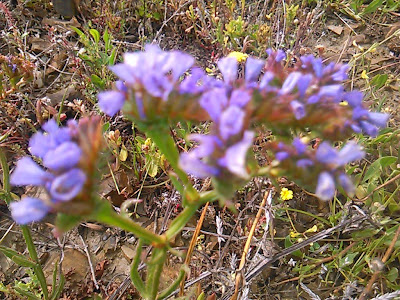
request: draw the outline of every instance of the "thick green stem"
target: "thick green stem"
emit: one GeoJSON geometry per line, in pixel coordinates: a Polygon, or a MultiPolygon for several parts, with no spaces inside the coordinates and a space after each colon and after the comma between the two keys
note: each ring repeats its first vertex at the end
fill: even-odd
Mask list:
{"type": "Polygon", "coordinates": [[[167,248],[155,248],[153,251],[151,260],[148,265],[148,274],[146,282],[147,290],[147,294],[148,300],[156,300],[160,281],[160,278],[167,255],[167,248]]]}
{"type": "Polygon", "coordinates": [[[138,271],[142,250],[143,244],[143,242],[140,238],[137,247],[135,256],[132,263],[130,274],[131,279],[135,287],[143,298],[147,297],[146,289],[144,283],[141,278],[138,271]]]}
{"type": "Polygon", "coordinates": [[[103,202],[98,209],[93,217],[98,221],[104,223],[108,225],[118,227],[134,234],[145,242],[153,245],[156,247],[163,247],[166,243],[165,239],[161,236],[154,233],[144,228],[140,225],[130,219],[120,215],[114,211],[108,203],[103,202]]]}

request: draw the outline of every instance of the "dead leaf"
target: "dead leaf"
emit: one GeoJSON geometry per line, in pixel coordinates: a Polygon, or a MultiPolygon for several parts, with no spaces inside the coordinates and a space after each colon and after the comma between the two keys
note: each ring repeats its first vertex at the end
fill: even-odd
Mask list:
{"type": "Polygon", "coordinates": [[[332,25],[328,25],[327,28],[333,32],[338,35],[342,35],[340,34],[342,33],[344,28],[343,27],[343,26],[332,25]]]}

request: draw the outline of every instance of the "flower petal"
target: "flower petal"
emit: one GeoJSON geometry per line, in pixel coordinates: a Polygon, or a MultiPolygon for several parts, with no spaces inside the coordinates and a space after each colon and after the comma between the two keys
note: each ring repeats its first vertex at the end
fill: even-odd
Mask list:
{"type": "Polygon", "coordinates": [[[335,184],[333,176],[330,173],[326,172],[322,172],[319,176],[316,191],[316,195],[322,200],[327,201],[332,199],[335,193],[335,184]]]}
{"type": "Polygon", "coordinates": [[[59,202],[59,201],[63,202],[71,200],[79,194],[86,180],[86,175],[82,170],[78,169],[73,169],[55,178],[52,183],[50,187],[50,194],[52,198],[55,202],[59,202]]]}
{"type": "Polygon", "coordinates": [[[125,100],[125,94],[121,92],[117,91],[105,91],[98,94],[99,103],[98,101],[98,103],[100,108],[103,112],[109,116],[114,116],[117,112],[121,110],[124,104],[125,100]]]}
{"type": "Polygon", "coordinates": [[[45,156],[43,160],[44,166],[48,168],[53,170],[68,169],[73,167],[79,162],[82,152],[80,148],[76,143],[72,142],[67,142],[62,144],[55,149],[48,152],[45,156]]]}
{"type": "Polygon", "coordinates": [[[26,185],[42,186],[47,180],[51,179],[51,174],[46,172],[35,162],[29,157],[22,157],[17,163],[16,168],[11,175],[10,179],[10,183],[17,186],[26,185]]]}
{"type": "Polygon", "coordinates": [[[25,197],[20,201],[16,202],[12,202],[10,205],[11,214],[16,223],[23,225],[29,224],[29,223],[41,220],[50,210],[50,209],[47,205],[37,198],[25,197]]]}

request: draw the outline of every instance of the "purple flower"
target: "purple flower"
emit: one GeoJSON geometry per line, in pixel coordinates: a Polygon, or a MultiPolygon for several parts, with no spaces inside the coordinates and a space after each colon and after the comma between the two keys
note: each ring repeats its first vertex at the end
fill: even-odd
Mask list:
{"type": "Polygon", "coordinates": [[[114,116],[117,112],[121,110],[124,104],[125,100],[125,94],[119,91],[106,91],[98,94],[99,104],[100,109],[106,114],[109,116],[114,116]]]}
{"type": "Polygon", "coordinates": [[[300,168],[307,168],[313,165],[314,164],[312,160],[308,159],[300,159],[296,162],[296,166],[300,168]]]}
{"type": "Polygon", "coordinates": [[[323,172],[319,175],[317,184],[316,195],[322,200],[327,201],[333,198],[333,197],[335,193],[335,184],[333,176],[328,172],[323,172]]]}
{"type": "Polygon", "coordinates": [[[203,109],[207,111],[211,118],[211,119],[215,121],[219,119],[221,113],[224,108],[228,103],[228,99],[226,94],[226,90],[222,88],[217,88],[203,94],[201,98],[200,99],[200,104],[203,109]]]}
{"type": "Polygon", "coordinates": [[[229,104],[231,105],[235,105],[241,108],[245,107],[250,101],[251,99],[251,95],[248,91],[240,89],[241,90],[234,90],[231,95],[229,104]]]}
{"type": "Polygon", "coordinates": [[[302,142],[300,138],[295,138],[292,144],[295,148],[296,150],[298,155],[302,155],[307,149],[307,145],[302,142]]]}
{"type": "Polygon", "coordinates": [[[236,80],[237,79],[237,75],[238,67],[237,59],[233,57],[225,57],[221,59],[220,59],[217,64],[219,69],[221,72],[226,83],[230,83],[236,80]]]}
{"type": "Polygon", "coordinates": [[[219,172],[218,168],[209,165],[200,159],[193,150],[189,152],[181,154],[179,162],[179,166],[186,172],[199,178],[205,178],[209,177],[216,176],[220,173],[219,172]]]}
{"type": "Polygon", "coordinates": [[[245,73],[245,81],[248,83],[252,82],[257,80],[264,65],[265,65],[265,61],[260,59],[257,59],[252,57],[248,57],[246,62],[245,73]]]}
{"type": "Polygon", "coordinates": [[[275,76],[275,74],[271,72],[267,71],[262,77],[259,86],[260,89],[266,91],[266,92],[275,91],[275,90],[271,85],[270,87],[269,83],[274,80],[275,76]]]}
{"type": "Polygon", "coordinates": [[[271,49],[267,49],[266,51],[268,55],[274,57],[275,62],[279,63],[280,62],[286,58],[286,55],[284,51],[280,49],[279,49],[276,51],[275,51],[271,49]]]}
{"type": "Polygon", "coordinates": [[[290,102],[291,107],[296,119],[299,120],[305,117],[306,116],[306,112],[304,104],[296,100],[294,100],[290,102]]]}
{"type": "Polygon", "coordinates": [[[29,197],[26,197],[21,200],[17,202],[10,203],[10,208],[12,217],[18,224],[25,225],[37,221],[41,220],[50,210],[50,209],[45,203],[38,199],[29,197]]]}
{"type": "Polygon", "coordinates": [[[363,93],[359,91],[350,91],[352,92],[348,92],[343,95],[343,100],[347,101],[351,107],[359,107],[362,105],[363,93]]]}
{"type": "Polygon", "coordinates": [[[11,175],[10,179],[10,183],[17,186],[28,185],[39,186],[44,185],[53,176],[45,171],[29,157],[22,157],[17,163],[16,169],[14,171],[11,175]]]}
{"type": "Polygon", "coordinates": [[[326,164],[337,164],[338,159],[338,155],[337,150],[330,146],[328,142],[322,142],[319,146],[316,152],[316,159],[320,162],[326,164]]]}
{"type": "Polygon", "coordinates": [[[388,118],[389,120],[389,115],[387,114],[375,112],[369,112],[368,115],[368,121],[372,124],[380,128],[383,128],[387,126],[388,118]]]}
{"type": "Polygon", "coordinates": [[[365,156],[365,152],[363,151],[362,150],[361,146],[354,142],[349,142],[339,151],[337,159],[337,162],[339,166],[343,166],[351,162],[360,160],[361,159],[365,156]]]}
{"type": "Polygon", "coordinates": [[[339,70],[337,70],[333,75],[332,73],[331,78],[335,81],[343,81],[347,79],[348,77],[347,72],[349,68],[350,67],[346,64],[340,66],[339,70]]]}
{"type": "Polygon", "coordinates": [[[246,179],[249,175],[246,169],[246,155],[253,142],[254,134],[252,131],[245,131],[242,140],[236,144],[232,146],[227,149],[223,158],[219,160],[219,164],[225,167],[232,173],[242,178],[246,179]]]}
{"type": "Polygon", "coordinates": [[[195,134],[189,136],[189,139],[199,142],[199,146],[193,149],[189,152],[181,154],[179,162],[179,166],[186,172],[200,178],[205,178],[218,175],[219,171],[216,167],[208,165],[204,160],[212,154],[219,143],[218,139],[212,135],[205,135],[195,134]]]}
{"type": "Polygon", "coordinates": [[[354,195],[355,191],[355,187],[352,182],[350,178],[344,173],[341,173],[338,177],[338,181],[339,183],[343,188],[347,194],[351,197],[354,195]]]}
{"type": "Polygon", "coordinates": [[[322,97],[331,97],[335,98],[339,101],[341,100],[341,96],[343,92],[343,86],[339,84],[335,84],[337,85],[325,85],[321,87],[319,91],[319,95],[322,97]]]}
{"type": "Polygon", "coordinates": [[[63,202],[71,200],[79,194],[86,180],[86,176],[84,172],[79,169],[72,169],[67,172],[55,178],[52,183],[50,189],[50,194],[56,202],[63,202]]]}
{"type": "Polygon", "coordinates": [[[220,117],[219,124],[219,130],[221,137],[225,140],[229,139],[228,138],[241,132],[243,126],[245,114],[243,110],[236,106],[231,106],[222,112],[222,113],[220,117]]]}
{"type": "Polygon", "coordinates": [[[302,76],[302,73],[298,72],[291,72],[285,80],[282,86],[280,93],[282,94],[286,94],[290,93],[294,89],[297,84],[299,80],[302,76]]]}
{"type": "Polygon", "coordinates": [[[290,154],[288,152],[284,151],[279,151],[281,152],[277,152],[275,155],[275,157],[278,161],[282,161],[290,157],[290,154]]]}
{"type": "Polygon", "coordinates": [[[300,97],[303,97],[305,94],[313,78],[314,77],[310,74],[305,74],[307,75],[303,75],[298,79],[297,84],[298,89],[300,97]]]}
{"type": "Polygon", "coordinates": [[[75,166],[79,162],[82,152],[80,148],[76,143],[72,142],[65,142],[53,150],[48,151],[43,160],[44,166],[53,170],[67,169],[75,166]]]}
{"type": "Polygon", "coordinates": [[[55,120],[51,119],[41,127],[48,133],[44,134],[40,132],[35,133],[32,137],[29,143],[29,151],[34,155],[38,157],[43,159],[47,152],[54,149],[63,143],[71,140],[71,134],[69,128],[59,128],[55,120]]]}
{"type": "MultiPolygon", "coordinates": [[[[34,135],[30,142],[30,152],[39,154],[43,159],[43,163],[47,170],[44,170],[29,157],[24,157],[18,161],[15,170],[11,175],[10,182],[13,185],[28,185],[43,186],[51,196],[50,201],[54,203],[71,200],[80,193],[86,180],[86,176],[84,172],[76,167],[80,160],[82,153],[81,148],[74,142],[71,139],[79,129],[78,125],[74,122],[68,122],[68,127],[59,128],[55,121],[48,121],[42,128],[46,130],[47,134],[39,132],[34,135]],[[43,149],[39,149],[42,144],[43,149]]],[[[48,205],[36,198],[25,198],[21,201],[12,203],[11,206],[12,214],[17,223],[22,224],[40,220],[49,212],[51,204],[48,205]]]]}

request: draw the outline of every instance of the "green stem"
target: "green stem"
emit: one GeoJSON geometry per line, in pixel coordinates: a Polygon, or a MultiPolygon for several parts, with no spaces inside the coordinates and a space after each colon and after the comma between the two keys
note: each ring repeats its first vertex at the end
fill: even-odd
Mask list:
{"type": "Polygon", "coordinates": [[[169,241],[180,232],[190,219],[195,213],[200,206],[207,202],[211,202],[217,200],[219,195],[214,191],[208,191],[200,194],[200,199],[196,202],[186,206],[184,209],[172,222],[169,229],[166,231],[165,235],[168,241],[169,241]]]}
{"type": "Polygon", "coordinates": [[[143,242],[140,238],[139,240],[134,259],[132,263],[130,274],[131,279],[135,287],[143,298],[147,297],[146,289],[144,283],[141,278],[138,271],[138,268],[140,261],[142,251],[143,243],[143,242]]]}
{"type": "MultiPolygon", "coordinates": [[[[30,257],[36,264],[34,271],[38,279],[45,299],[48,300],[48,293],[47,286],[43,270],[35,248],[29,228],[25,225],[20,225],[25,240],[30,257]]],[[[4,199],[8,206],[12,201],[9,171],[7,160],[4,151],[0,146],[0,162],[3,172],[3,189],[6,196],[4,199]]]]}
{"type": "Polygon", "coordinates": [[[165,245],[165,240],[161,236],[154,233],[142,227],[138,224],[130,219],[127,218],[120,215],[113,210],[109,204],[102,201],[99,208],[94,216],[97,221],[104,223],[108,225],[118,227],[129,232],[134,233],[137,237],[150,244],[155,244],[155,246],[161,246],[165,245]]]}
{"type": "Polygon", "coordinates": [[[166,248],[154,248],[151,260],[148,265],[148,274],[146,282],[148,300],[155,300],[157,297],[158,289],[160,281],[160,278],[167,255],[166,256],[167,252],[166,248]]]}
{"type": "Polygon", "coordinates": [[[168,161],[183,184],[186,187],[185,192],[182,196],[190,201],[195,201],[198,197],[198,192],[194,188],[189,179],[187,175],[179,166],[179,153],[176,147],[174,140],[166,129],[168,125],[158,127],[151,128],[147,126],[144,129],[146,135],[152,139],[159,149],[165,156],[168,161]]]}
{"type": "Polygon", "coordinates": [[[34,271],[37,277],[41,287],[44,297],[46,300],[49,298],[48,295],[47,285],[44,273],[39,259],[37,253],[36,249],[34,245],[33,241],[29,228],[25,225],[20,225],[27,246],[30,257],[36,264],[34,271]]]}
{"type": "Polygon", "coordinates": [[[3,172],[3,189],[5,193],[5,197],[6,196],[4,200],[5,201],[7,205],[9,205],[12,199],[11,194],[11,189],[9,181],[9,169],[6,157],[4,152],[2,148],[0,146],[0,162],[3,172]]]}

